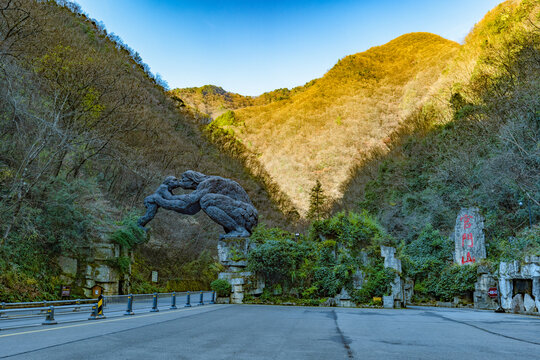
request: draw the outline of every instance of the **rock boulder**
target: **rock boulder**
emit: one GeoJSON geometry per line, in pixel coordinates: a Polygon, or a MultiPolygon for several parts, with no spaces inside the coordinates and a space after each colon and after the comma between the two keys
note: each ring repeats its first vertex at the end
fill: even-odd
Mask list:
{"type": "Polygon", "coordinates": [[[535,301],[529,294],[525,294],[524,296],[523,303],[525,310],[525,311],[530,312],[535,312],[536,310],[536,305],[535,301]]]}
{"type": "Polygon", "coordinates": [[[512,299],[511,307],[511,311],[514,313],[519,313],[524,311],[525,310],[523,300],[523,295],[521,294],[516,294],[512,299]]]}

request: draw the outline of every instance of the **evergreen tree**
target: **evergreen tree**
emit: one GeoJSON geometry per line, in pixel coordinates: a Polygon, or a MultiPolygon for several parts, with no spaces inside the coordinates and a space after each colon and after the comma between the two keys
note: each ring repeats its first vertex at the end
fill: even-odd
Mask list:
{"type": "Polygon", "coordinates": [[[326,203],[327,197],[324,192],[322,185],[317,178],[315,186],[311,189],[310,194],[310,206],[307,214],[307,218],[311,220],[319,220],[325,216],[327,212],[327,208],[326,203]]]}

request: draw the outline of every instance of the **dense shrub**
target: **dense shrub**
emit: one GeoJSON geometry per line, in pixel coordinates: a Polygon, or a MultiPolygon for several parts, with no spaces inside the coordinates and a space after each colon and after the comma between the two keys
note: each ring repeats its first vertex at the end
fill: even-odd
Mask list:
{"type": "Polygon", "coordinates": [[[124,218],[124,220],[119,223],[118,222],[119,228],[111,234],[111,239],[114,243],[118,244],[127,249],[132,249],[135,245],[143,243],[147,240],[147,235],[145,231],[138,226],[137,221],[138,215],[129,215],[124,218]]]}
{"type": "Polygon", "coordinates": [[[211,289],[216,292],[217,296],[224,297],[226,297],[230,295],[231,291],[232,288],[230,283],[226,280],[222,279],[218,279],[213,281],[210,285],[211,289]]]}
{"type": "Polygon", "coordinates": [[[268,285],[279,283],[290,283],[293,279],[293,274],[298,269],[304,258],[309,250],[304,244],[300,244],[292,240],[287,239],[283,240],[274,240],[272,239],[260,244],[253,250],[249,253],[248,260],[248,270],[263,275],[268,285]]]}
{"type": "Polygon", "coordinates": [[[338,241],[340,245],[346,247],[354,253],[372,246],[378,247],[380,245],[392,245],[394,242],[375,218],[371,216],[365,211],[360,213],[352,212],[340,212],[328,219],[313,222],[310,231],[310,236],[312,240],[323,239],[329,238],[338,241]]]}
{"type": "Polygon", "coordinates": [[[248,266],[249,270],[257,273],[265,278],[268,292],[261,297],[267,300],[282,292],[285,297],[292,288],[302,299],[313,301],[336,296],[344,287],[352,293],[352,279],[355,272],[361,270],[366,274],[367,288],[364,297],[355,297],[362,301],[373,296],[379,296],[388,291],[388,286],[396,273],[383,268],[383,262],[380,256],[380,245],[394,242],[376,221],[366,213],[340,213],[330,218],[313,222],[308,237],[302,236],[296,240],[294,235],[278,229],[257,228],[253,235],[259,245],[249,253],[248,266]]]}
{"type": "Polygon", "coordinates": [[[505,238],[501,237],[491,240],[487,245],[488,258],[491,262],[518,260],[523,260],[526,255],[540,256],[540,226],[536,226],[532,228],[526,228],[521,231],[514,237],[505,238]]]}
{"type": "Polygon", "coordinates": [[[474,284],[477,278],[476,266],[462,266],[453,264],[453,253],[454,247],[453,242],[444,237],[429,224],[428,224],[416,239],[406,246],[403,252],[402,258],[404,271],[409,276],[415,281],[415,296],[420,299],[431,299],[447,301],[452,300],[454,296],[462,296],[465,292],[474,290],[474,284]]]}
{"type": "Polygon", "coordinates": [[[380,297],[391,294],[391,284],[396,275],[395,270],[388,268],[384,268],[381,263],[379,263],[372,267],[368,267],[364,268],[366,279],[361,289],[352,292],[351,296],[354,301],[358,303],[371,303],[372,301],[373,297],[380,297]]]}

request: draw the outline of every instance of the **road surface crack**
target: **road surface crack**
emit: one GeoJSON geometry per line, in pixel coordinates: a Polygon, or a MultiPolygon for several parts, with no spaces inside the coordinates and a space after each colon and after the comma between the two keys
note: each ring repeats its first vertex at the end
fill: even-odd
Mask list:
{"type": "Polygon", "coordinates": [[[335,311],[336,310],[332,310],[332,316],[334,320],[336,328],[336,330],[338,333],[340,337],[341,341],[345,348],[347,352],[347,355],[349,359],[354,359],[353,351],[352,350],[349,345],[349,341],[345,336],[339,326],[337,319],[337,315],[335,311]]]}

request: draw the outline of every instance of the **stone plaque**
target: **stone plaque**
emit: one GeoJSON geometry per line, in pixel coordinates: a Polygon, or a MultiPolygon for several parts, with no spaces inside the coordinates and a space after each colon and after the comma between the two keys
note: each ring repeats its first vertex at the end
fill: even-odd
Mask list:
{"type": "Polygon", "coordinates": [[[481,259],[486,258],[485,238],[483,230],[484,228],[484,219],[480,214],[478,208],[463,208],[459,213],[456,220],[454,242],[455,240],[455,248],[454,261],[461,265],[472,264],[481,259]]]}

